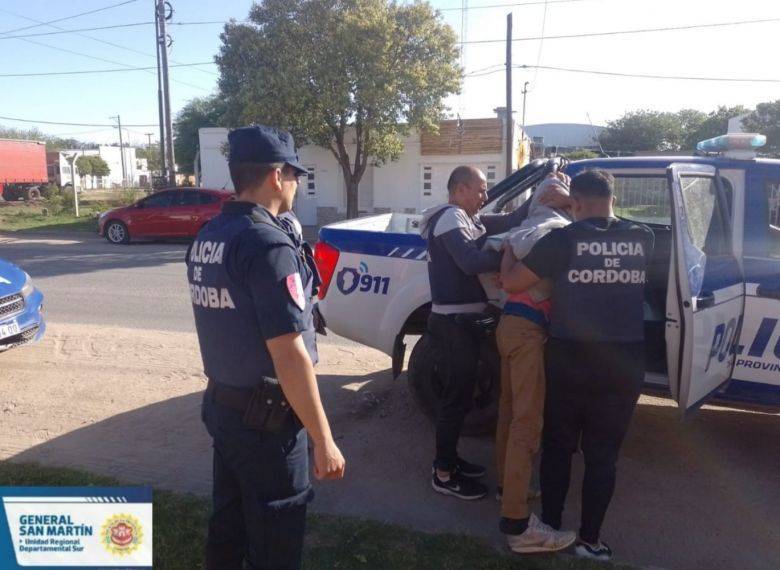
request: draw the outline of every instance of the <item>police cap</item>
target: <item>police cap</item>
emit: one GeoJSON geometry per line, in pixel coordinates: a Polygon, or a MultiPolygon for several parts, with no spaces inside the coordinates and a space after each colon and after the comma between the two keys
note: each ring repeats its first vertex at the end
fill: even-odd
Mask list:
{"type": "Polygon", "coordinates": [[[249,162],[254,163],[284,163],[292,167],[301,175],[308,171],[300,164],[298,156],[295,150],[293,137],[290,133],[273,127],[257,125],[234,129],[228,134],[229,148],[229,163],[249,162]]]}

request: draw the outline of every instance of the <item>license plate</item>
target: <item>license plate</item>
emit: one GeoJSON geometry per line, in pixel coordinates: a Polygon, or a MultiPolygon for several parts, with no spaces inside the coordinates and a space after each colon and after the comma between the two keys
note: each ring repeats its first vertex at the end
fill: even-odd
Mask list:
{"type": "Polygon", "coordinates": [[[21,332],[19,325],[16,320],[13,320],[4,324],[0,324],[0,339],[4,339],[18,334],[21,332]]]}

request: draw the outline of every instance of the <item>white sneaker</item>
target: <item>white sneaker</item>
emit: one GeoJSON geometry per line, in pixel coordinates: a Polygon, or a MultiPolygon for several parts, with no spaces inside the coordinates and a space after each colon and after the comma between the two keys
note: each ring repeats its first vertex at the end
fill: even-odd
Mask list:
{"type": "Polygon", "coordinates": [[[583,541],[580,539],[575,547],[575,554],[579,557],[602,561],[609,561],[612,557],[612,552],[610,548],[606,543],[599,541],[599,543],[595,545],[590,544],[583,541]]]}
{"type": "Polygon", "coordinates": [[[513,552],[522,554],[559,551],[568,548],[576,539],[576,533],[568,531],[558,531],[543,523],[533,514],[531,513],[526,531],[519,535],[507,535],[507,539],[509,547],[513,552]]]}

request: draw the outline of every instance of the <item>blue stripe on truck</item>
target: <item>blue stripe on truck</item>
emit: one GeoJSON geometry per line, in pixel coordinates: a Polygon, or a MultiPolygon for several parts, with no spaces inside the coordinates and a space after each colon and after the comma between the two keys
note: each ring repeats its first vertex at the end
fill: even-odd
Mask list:
{"type": "Polygon", "coordinates": [[[385,257],[394,257],[424,260],[427,249],[426,241],[420,236],[416,234],[402,234],[335,228],[323,227],[319,233],[319,240],[328,244],[343,252],[356,253],[385,257]]]}

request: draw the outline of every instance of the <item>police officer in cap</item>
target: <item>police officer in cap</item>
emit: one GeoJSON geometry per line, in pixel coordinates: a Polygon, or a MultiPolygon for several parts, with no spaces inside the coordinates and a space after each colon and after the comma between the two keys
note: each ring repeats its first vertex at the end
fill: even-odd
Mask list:
{"type": "Polygon", "coordinates": [[[313,443],[314,473],[317,478],[334,479],[343,477],[345,461],[332,436],[320,398],[313,366],[317,359],[311,300],[317,271],[301,243],[277,217],[291,209],[300,175],[307,171],[299,164],[290,133],[257,125],[230,131],[229,167],[237,198],[224,204],[221,214],[203,228],[187,253],[187,271],[201,353],[208,382],[201,415],[213,442],[213,512],[209,523],[205,568],[225,570],[248,568],[300,568],[307,503],[314,497],[308,474],[307,432],[313,443]]]}
{"type": "Polygon", "coordinates": [[[504,280],[503,287],[512,292],[524,291],[543,279],[551,279],[553,287],[549,334],[545,355],[546,395],[541,464],[542,521],[555,529],[560,529],[564,505],[569,486],[572,455],[580,444],[585,459],[580,530],[575,552],[583,557],[609,561],[613,552],[600,538],[600,530],[615,487],[616,462],[639,395],[644,376],[644,295],[647,262],[652,252],[654,237],[649,227],[614,217],[614,178],[605,170],[595,169],[582,172],[572,180],[570,192],[575,223],[553,231],[541,239],[504,280]]]}

